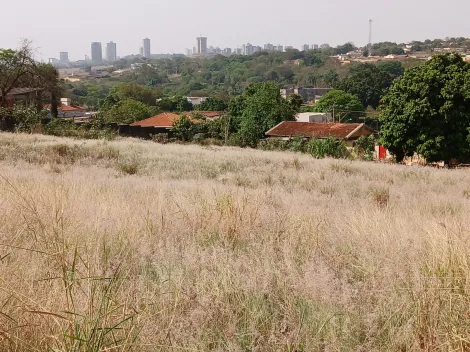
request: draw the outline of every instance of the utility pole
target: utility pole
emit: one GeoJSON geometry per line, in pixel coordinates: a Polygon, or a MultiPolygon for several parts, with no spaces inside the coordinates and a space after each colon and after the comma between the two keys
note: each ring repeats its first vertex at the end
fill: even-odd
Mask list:
{"type": "Polygon", "coordinates": [[[371,19],[369,19],[369,35],[368,50],[368,54],[369,58],[371,56],[372,44],[372,24],[373,20],[371,19]]]}

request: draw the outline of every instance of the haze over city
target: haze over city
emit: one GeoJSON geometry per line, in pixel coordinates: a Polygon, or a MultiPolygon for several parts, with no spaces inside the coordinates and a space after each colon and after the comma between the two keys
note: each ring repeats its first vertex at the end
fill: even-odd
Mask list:
{"type": "Polygon", "coordinates": [[[195,37],[201,35],[208,37],[208,45],[235,48],[247,42],[260,45],[267,43],[290,45],[298,48],[305,43],[338,45],[351,41],[358,45],[366,45],[368,38],[368,18],[374,19],[373,42],[386,41],[400,42],[457,36],[470,36],[470,28],[466,17],[470,9],[470,2],[451,0],[447,2],[418,0],[414,1],[398,0],[393,2],[365,0],[353,2],[342,0],[331,2],[309,1],[303,0],[294,4],[277,1],[259,0],[255,2],[247,0],[232,2],[209,0],[198,1],[182,0],[177,2],[165,1],[154,2],[145,0],[131,3],[105,0],[97,1],[85,0],[73,3],[55,0],[51,0],[39,7],[34,0],[26,0],[22,2],[8,2],[2,6],[5,13],[13,14],[2,18],[4,28],[11,28],[11,31],[3,31],[0,35],[0,48],[16,47],[22,38],[31,39],[38,50],[38,57],[45,60],[50,57],[57,57],[60,51],[68,51],[71,60],[79,60],[90,54],[90,42],[95,41],[105,43],[111,41],[117,42],[117,56],[137,54],[144,38],[149,37],[152,42],[152,53],[184,53],[185,48],[192,48],[195,44],[195,37]],[[15,14],[23,16],[20,22],[15,14]]]}

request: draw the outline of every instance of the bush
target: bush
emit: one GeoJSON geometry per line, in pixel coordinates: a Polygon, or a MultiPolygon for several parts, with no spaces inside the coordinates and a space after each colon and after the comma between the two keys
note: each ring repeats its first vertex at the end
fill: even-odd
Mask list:
{"type": "Polygon", "coordinates": [[[354,150],[358,158],[365,160],[372,160],[374,156],[376,140],[374,135],[369,135],[371,136],[362,136],[357,139],[355,143],[354,150]]]}
{"type": "Polygon", "coordinates": [[[38,112],[35,107],[19,105],[16,105],[12,108],[0,108],[0,119],[10,117],[12,120],[14,128],[17,132],[22,132],[31,133],[35,131],[45,117],[45,112],[38,112]]]}
{"type": "Polygon", "coordinates": [[[247,146],[247,145],[241,135],[237,133],[235,133],[229,136],[227,144],[230,146],[245,147],[247,146]]]}
{"type": "Polygon", "coordinates": [[[116,131],[106,124],[102,118],[96,118],[89,122],[78,124],[71,120],[60,118],[52,118],[49,123],[46,124],[44,128],[44,134],[50,135],[86,139],[105,139],[109,140],[114,139],[117,135],[116,131]]]}
{"type": "Polygon", "coordinates": [[[289,150],[296,152],[304,152],[305,150],[305,144],[306,144],[303,138],[301,137],[294,137],[293,139],[289,141],[289,150]]]}
{"type": "Polygon", "coordinates": [[[167,133],[159,133],[151,136],[152,140],[153,141],[157,143],[163,144],[167,144],[169,142],[169,138],[167,133]]]}
{"type": "Polygon", "coordinates": [[[338,141],[331,137],[324,139],[318,139],[312,138],[307,144],[306,150],[315,158],[323,158],[327,157],[336,158],[346,158],[348,154],[347,150],[343,141],[338,141]]]}
{"type": "Polygon", "coordinates": [[[270,138],[262,140],[258,143],[258,148],[259,148],[263,150],[267,150],[271,151],[278,150],[283,151],[289,149],[289,141],[280,139],[278,138],[270,138]]]}
{"type": "Polygon", "coordinates": [[[181,117],[174,121],[173,126],[171,130],[179,140],[186,141],[190,141],[192,138],[194,134],[194,124],[191,120],[191,119],[184,115],[181,115],[181,117]]]}

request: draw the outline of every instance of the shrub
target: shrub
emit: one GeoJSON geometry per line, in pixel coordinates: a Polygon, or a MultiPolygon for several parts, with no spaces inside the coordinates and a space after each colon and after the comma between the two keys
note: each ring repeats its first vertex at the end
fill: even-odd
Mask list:
{"type": "Polygon", "coordinates": [[[355,143],[354,150],[358,158],[365,160],[372,160],[374,156],[375,146],[375,144],[376,140],[374,135],[369,135],[371,136],[362,136],[357,139],[355,143]]]}
{"type": "Polygon", "coordinates": [[[267,138],[269,139],[262,140],[258,143],[258,147],[263,150],[271,150],[269,151],[276,150],[282,150],[280,151],[287,150],[289,147],[289,141],[284,140],[277,138],[267,138]]]}
{"type": "Polygon", "coordinates": [[[323,158],[327,157],[338,158],[346,158],[348,154],[345,145],[343,141],[338,141],[331,137],[324,139],[318,139],[314,138],[309,141],[306,148],[307,152],[311,154],[315,158],[323,158]]]}
{"type": "Polygon", "coordinates": [[[231,135],[230,136],[227,143],[230,146],[246,147],[247,145],[241,135],[237,133],[235,133],[231,135]]]}
{"type": "Polygon", "coordinates": [[[139,161],[136,159],[130,159],[128,160],[120,160],[117,165],[120,172],[124,174],[130,175],[134,175],[138,172],[140,165],[139,161]]]}
{"type": "Polygon", "coordinates": [[[372,200],[381,208],[383,208],[387,206],[389,202],[390,198],[390,196],[389,189],[373,189],[371,192],[372,200]]]}
{"type": "Polygon", "coordinates": [[[157,143],[163,144],[167,144],[169,142],[169,138],[167,133],[159,133],[151,136],[152,140],[153,141],[157,143]]]}
{"type": "Polygon", "coordinates": [[[192,138],[194,134],[194,124],[191,120],[191,119],[184,115],[181,115],[180,118],[176,119],[171,130],[179,140],[186,141],[190,141],[192,138]]]}
{"type": "Polygon", "coordinates": [[[110,125],[105,123],[102,118],[98,117],[89,122],[78,124],[71,120],[60,118],[52,118],[49,123],[46,124],[44,128],[44,133],[49,135],[87,139],[105,139],[109,140],[114,139],[117,135],[116,131],[110,127],[110,125]]]}
{"type": "Polygon", "coordinates": [[[289,143],[289,148],[291,151],[298,152],[304,152],[305,150],[305,142],[303,138],[301,137],[294,137],[289,143]]]}

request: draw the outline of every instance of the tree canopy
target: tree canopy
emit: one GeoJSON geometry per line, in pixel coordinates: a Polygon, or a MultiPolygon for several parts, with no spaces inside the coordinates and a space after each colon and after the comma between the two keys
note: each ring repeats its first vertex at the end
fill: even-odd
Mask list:
{"type": "Polygon", "coordinates": [[[388,73],[371,64],[361,64],[351,69],[348,74],[339,85],[338,88],[359,97],[361,103],[364,107],[371,106],[375,109],[379,106],[380,99],[393,80],[393,77],[388,73]]]}
{"type": "Polygon", "coordinates": [[[341,90],[332,90],[321,97],[317,104],[315,106],[315,111],[320,112],[326,112],[331,113],[336,110],[335,116],[337,120],[341,120],[341,117],[352,118],[358,115],[358,112],[363,111],[364,109],[358,97],[352,94],[347,93],[341,90]]]}
{"type": "Polygon", "coordinates": [[[441,161],[447,162],[453,158],[468,158],[470,154],[470,64],[464,62],[461,56],[453,54],[435,55],[431,60],[420,66],[406,70],[403,76],[394,82],[382,100],[383,105],[380,120],[382,124],[381,129],[381,141],[396,157],[399,162],[407,155],[417,153],[426,158],[428,162],[441,161]]]}
{"type": "Polygon", "coordinates": [[[115,122],[119,123],[128,124],[145,119],[157,114],[158,110],[154,107],[149,106],[139,101],[128,99],[120,100],[120,101],[113,105],[110,109],[105,111],[104,113],[106,121],[111,122],[115,122]]]}
{"type": "Polygon", "coordinates": [[[6,106],[7,96],[14,88],[24,87],[35,88],[43,88],[45,92],[49,93],[51,97],[51,102],[53,106],[53,115],[57,112],[56,108],[58,96],[62,89],[60,82],[58,71],[52,65],[39,63],[35,62],[30,42],[24,40],[18,50],[6,49],[0,49],[0,106],[6,106]]]}
{"type": "Polygon", "coordinates": [[[401,62],[397,61],[382,61],[377,64],[377,67],[382,71],[389,74],[393,79],[394,79],[404,74],[404,68],[401,62]]]}
{"type": "MultiPolygon", "coordinates": [[[[237,107],[236,113],[241,114],[241,119],[239,135],[247,145],[255,146],[259,139],[263,137],[265,132],[279,123],[283,121],[294,120],[295,112],[291,104],[281,97],[279,86],[272,82],[267,82],[263,83],[251,84],[244,92],[242,97],[237,103],[242,105],[237,107]]],[[[233,108],[232,112],[236,111],[233,108]]]]}

